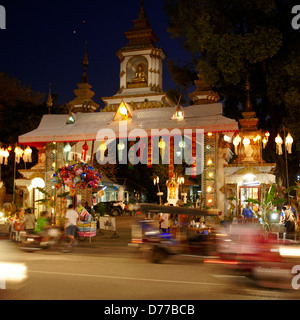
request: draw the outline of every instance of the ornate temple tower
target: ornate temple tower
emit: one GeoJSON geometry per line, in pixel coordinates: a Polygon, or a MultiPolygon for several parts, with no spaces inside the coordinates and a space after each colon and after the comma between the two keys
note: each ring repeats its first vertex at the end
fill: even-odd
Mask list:
{"type": "Polygon", "coordinates": [[[122,100],[130,104],[133,110],[146,108],[174,106],[174,102],[163,92],[163,62],[166,56],[163,50],[155,46],[158,38],[152,29],[151,25],[146,17],[143,1],[142,0],[138,18],[139,19],[133,20],[134,27],[127,32],[125,34],[129,42],[116,53],[120,61],[120,88],[116,95],[112,97],[105,97],[101,99],[105,102],[104,111],[116,111],[122,100]]]}
{"type": "Polygon", "coordinates": [[[85,52],[84,57],[82,63],[83,69],[84,71],[80,83],[78,83],[78,89],[75,89],[74,92],[76,96],[76,98],[70,102],[69,101],[69,105],[71,109],[70,111],[77,113],[81,113],[94,112],[99,108],[99,104],[95,103],[92,99],[94,97],[95,93],[91,90],[92,86],[88,83],[87,69],[89,64],[87,52],[87,48],[85,48],[85,52]]]}

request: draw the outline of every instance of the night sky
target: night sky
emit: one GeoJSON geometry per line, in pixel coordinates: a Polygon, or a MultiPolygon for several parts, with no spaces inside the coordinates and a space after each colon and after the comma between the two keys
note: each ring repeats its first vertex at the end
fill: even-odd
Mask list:
{"type": "MultiPolygon", "coordinates": [[[[88,50],[89,64],[88,73],[89,81],[95,94],[93,100],[103,106],[102,97],[115,95],[119,89],[119,82],[120,62],[115,53],[127,43],[124,33],[133,27],[132,20],[137,19],[140,6],[140,0],[123,1],[119,0],[104,1],[96,0],[49,1],[23,0],[1,0],[0,4],[6,8],[6,30],[0,30],[1,47],[0,54],[0,72],[6,72],[12,77],[18,77],[23,84],[29,84],[33,90],[43,92],[47,97],[49,83],[52,83],[52,92],[57,93],[59,98],[58,102],[62,104],[69,102],[75,97],[73,91],[81,80],[82,70],[82,61],[84,53],[84,43],[88,42],[88,50]]],[[[159,39],[156,45],[164,49],[168,59],[174,60],[187,61],[190,57],[181,46],[176,39],[172,39],[167,31],[166,17],[162,10],[164,2],[163,0],[144,0],[146,15],[159,39]]],[[[172,89],[176,87],[165,64],[163,90],[172,89]]]]}

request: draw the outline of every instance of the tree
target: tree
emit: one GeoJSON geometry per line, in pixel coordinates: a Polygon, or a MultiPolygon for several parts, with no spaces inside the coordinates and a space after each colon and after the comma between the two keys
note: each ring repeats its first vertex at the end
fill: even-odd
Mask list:
{"type": "Polygon", "coordinates": [[[262,223],[265,230],[268,231],[270,230],[269,220],[269,216],[272,211],[273,207],[279,205],[277,204],[283,203],[287,200],[286,199],[282,199],[276,198],[276,186],[277,185],[273,184],[266,193],[265,198],[263,198],[261,202],[255,199],[248,198],[246,201],[247,202],[259,205],[261,209],[261,213],[262,223]]]}
{"type": "MultiPolygon", "coordinates": [[[[246,1],[234,0],[166,0],[165,9],[168,19],[168,30],[173,37],[177,38],[192,55],[195,69],[203,76],[206,83],[213,86],[224,102],[224,114],[238,120],[241,116],[241,106],[246,103],[245,81],[248,74],[251,85],[251,100],[254,110],[260,120],[260,128],[269,130],[272,137],[276,137],[278,129],[285,124],[290,129],[299,149],[300,137],[298,122],[298,114],[300,98],[299,87],[300,82],[299,61],[297,54],[300,50],[299,31],[293,29],[291,25],[291,10],[295,1],[287,0],[250,0],[246,1]]],[[[269,159],[280,164],[282,160],[274,154],[275,145],[273,141],[267,150],[269,159]]],[[[285,180],[285,171],[278,165],[281,175],[285,180]]],[[[297,153],[298,163],[300,158],[297,153]]]]}
{"type": "MultiPolygon", "coordinates": [[[[18,136],[26,133],[37,128],[38,125],[42,116],[46,111],[46,104],[41,103],[44,96],[41,92],[33,92],[28,85],[23,85],[18,79],[9,77],[6,73],[0,73],[0,134],[1,140],[0,142],[6,146],[10,145],[13,147],[18,143],[18,136]]],[[[14,163],[15,162],[14,153],[12,150],[8,164],[1,173],[2,178],[9,193],[13,192],[14,163]]],[[[34,162],[37,158],[36,149],[33,153],[34,162]]],[[[18,169],[25,166],[23,164],[18,166],[18,169]]]]}

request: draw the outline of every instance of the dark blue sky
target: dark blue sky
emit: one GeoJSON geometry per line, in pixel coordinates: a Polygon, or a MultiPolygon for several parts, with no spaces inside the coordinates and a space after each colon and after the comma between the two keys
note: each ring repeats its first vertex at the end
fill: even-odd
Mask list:
{"type": "MultiPolygon", "coordinates": [[[[119,88],[119,81],[120,63],[115,53],[128,42],[124,33],[133,27],[132,20],[137,18],[140,7],[140,0],[123,1],[119,0],[104,1],[98,0],[64,0],[60,1],[54,0],[41,1],[33,0],[2,0],[0,4],[6,7],[7,30],[0,30],[0,72],[7,72],[10,76],[19,78],[22,83],[30,84],[33,90],[48,93],[48,83],[52,82],[52,91],[58,94],[60,103],[70,102],[74,97],[73,91],[81,80],[82,70],[81,64],[84,52],[84,42],[88,41],[88,54],[90,64],[88,70],[89,83],[93,86],[92,90],[96,93],[94,100],[102,105],[101,97],[116,95],[119,88]]],[[[187,60],[189,56],[181,46],[176,39],[172,39],[167,31],[166,18],[162,10],[165,0],[145,0],[144,4],[147,17],[159,39],[157,46],[162,47],[167,55],[167,59],[176,60],[187,60]]],[[[164,90],[175,88],[176,84],[172,80],[165,65],[164,70],[164,90]]]]}

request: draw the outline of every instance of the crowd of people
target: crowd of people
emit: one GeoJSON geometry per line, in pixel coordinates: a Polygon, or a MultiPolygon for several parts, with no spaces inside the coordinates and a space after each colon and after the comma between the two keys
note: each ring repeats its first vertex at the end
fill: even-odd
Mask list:
{"type": "MultiPolygon", "coordinates": [[[[297,224],[297,211],[294,207],[289,204],[285,204],[280,210],[279,219],[278,223],[284,227],[287,234],[294,234],[297,224]]],[[[241,217],[243,222],[247,223],[254,222],[262,223],[262,218],[260,213],[259,212],[257,207],[255,207],[251,208],[250,203],[247,203],[242,212],[242,216],[241,217]]]]}
{"type": "MultiPolygon", "coordinates": [[[[10,226],[9,233],[9,238],[20,243],[21,239],[21,232],[25,232],[28,234],[37,234],[41,236],[42,240],[41,244],[47,244],[49,237],[48,230],[53,226],[49,212],[45,211],[41,212],[37,219],[31,207],[24,210],[22,209],[9,219],[10,226]]],[[[75,242],[75,234],[78,223],[81,219],[81,215],[77,212],[72,204],[70,204],[65,214],[64,219],[64,225],[63,225],[65,234],[70,240],[70,245],[73,245],[75,242]]],[[[90,215],[90,208],[86,202],[85,207],[85,211],[90,215]]]]}

